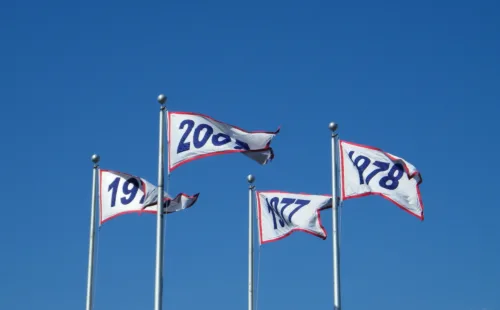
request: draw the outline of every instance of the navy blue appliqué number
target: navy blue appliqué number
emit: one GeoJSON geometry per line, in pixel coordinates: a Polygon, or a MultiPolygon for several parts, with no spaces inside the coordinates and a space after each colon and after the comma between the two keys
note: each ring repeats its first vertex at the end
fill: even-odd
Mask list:
{"type": "Polygon", "coordinates": [[[187,120],[182,121],[179,127],[179,129],[184,129],[185,125],[186,126],[188,127],[182,136],[177,149],[177,153],[180,153],[186,151],[190,149],[190,143],[185,141],[191,132],[194,126],[194,121],[189,119],[185,119],[187,120]]]}
{"type": "Polygon", "coordinates": [[[350,151],[348,154],[350,159],[354,164],[358,171],[359,176],[360,184],[369,184],[373,177],[379,173],[389,170],[386,176],[383,176],[379,181],[379,185],[383,188],[390,190],[396,189],[399,185],[399,180],[401,179],[405,172],[403,165],[399,163],[395,163],[389,171],[390,163],[378,161],[371,162],[369,158],[363,155],[359,155],[355,158],[353,158],[354,154],[354,151],[350,151]],[[378,168],[374,169],[364,180],[363,174],[370,164],[378,168]]]}
{"type": "Polygon", "coordinates": [[[292,218],[296,212],[310,203],[310,200],[297,199],[284,197],[280,201],[279,197],[274,197],[269,200],[266,197],[267,209],[269,213],[271,213],[273,221],[273,228],[276,229],[278,228],[277,224],[279,223],[281,227],[288,225],[292,222],[292,218]],[[285,209],[295,204],[296,206],[289,214],[287,219],[284,214],[285,209]],[[282,208],[278,208],[279,204],[282,204],[282,208]]]}
{"type": "Polygon", "coordinates": [[[399,184],[399,181],[402,177],[404,173],[404,168],[401,164],[397,163],[392,167],[387,176],[382,177],[379,183],[381,187],[387,188],[385,189],[393,190],[397,188],[399,184]]]}
{"type": "Polygon", "coordinates": [[[193,143],[195,147],[196,148],[200,148],[204,146],[210,137],[213,133],[213,128],[210,126],[206,124],[201,124],[195,129],[194,134],[193,143]],[[204,131],[205,129],[203,137],[199,138],[203,129],[204,131]]]}
{"type": "Polygon", "coordinates": [[[369,165],[371,161],[370,160],[368,157],[361,155],[360,155],[355,159],[353,160],[352,158],[354,151],[349,152],[349,156],[358,170],[359,174],[360,182],[360,184],[364,184],[363,175],[364,172],[369,165]]]}
{"type": "Polygon", "coordinates": [[[236,146],[233,148],[235,149],[250,150],[250,148],[248,144],[242,141],[238,140],[236,140],[236,146]]]}
{"type": "Polygon", "coordinates": [[[221,133],[217,134],[212,136],[212,143],[216,146],[221,146],[226,144],[230,142],[231,140],[231,139],[228,135],[221,133]]]}
{"type": "MultiPolygon", "coordinates": [[[[178,128],[182,130],[186,128],[180,140],[179,144],[177,148],[177,154],[187,151],[191,149],[191,143],[186,141],[189,136],[194,128],[193,137],[193,146],[197,149],[204,147],[209,139],[214,146],[222,146],[231,142],[232,140],[230,136],[223,133],[213,134],[214,130],[212,126],[208,124],[199,124],[195,129],[195,122],[190,119],[184,119],[180,124],[178,128]]],[[[234,149],[241,150],[251,150],[248,144],[235,138],[235,144],[234,149]]]]}
{"type": "Polygon", "coordinates": [[[274,229],[277,229],[277,225],[276,216],[278,216],[279,223],[281,227],[284,227],[285,223],[282,217],[280,217],[278,210],[279,199],[278,197],[274,197],[269,200],[266,199],[268,210],[271,214],[273,219],[273,225],[274,229]]]}
{"type": "MultiPolygon", "coordinates": [[[[141,184],[137,178],[128,178],[123,184],[121,189],[124,196],[120,200],[123,205],[127,205],[132,202],[135,198],[139,190],[141,184]]],[[[112,192],[111,197],[111,207],[114,207],[116,204],[116,199],[121,178],[117,176],[110,184],[108,187],[108,192],[110,191],[112,192]]],[[[144,194],[139,203],[143,203],[145,198],[144,194]]]]}

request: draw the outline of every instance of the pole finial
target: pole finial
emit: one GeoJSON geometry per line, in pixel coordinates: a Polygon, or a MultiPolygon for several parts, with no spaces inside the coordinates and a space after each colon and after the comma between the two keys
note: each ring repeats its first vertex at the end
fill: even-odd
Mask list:
{"type": "Polygon", "coordinates": [[[160,94],[157,98],[158,103],[160,103],[162,105],[166,103],[167,99],[167,98],[164,94],[160,94]]]}
{"type": "Polygon", "coordinates": [[[98,164],[100,160],[100,156],[97,154],[93,154],[91,158],[91,159],[94,164],[98,164]]]}
{"type": "Polygon", "coordinates": [[[255,177],[251,174],[250,173],[247,177],[247,180],[249,184],[251,184],[255,181],[255,177]]]}
{"type": "Polygon", "coordinates": [[[335,132],[338,128],[338,124],[334,122],[330,122],[329,125],[329,129],[333,132],[335,132]]]}

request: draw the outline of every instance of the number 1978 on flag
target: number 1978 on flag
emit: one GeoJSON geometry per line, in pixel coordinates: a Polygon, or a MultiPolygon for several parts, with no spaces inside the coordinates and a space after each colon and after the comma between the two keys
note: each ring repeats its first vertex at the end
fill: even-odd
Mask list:
{"type": "Polygon", "coordinates": [[[419,186],[422,181],[421,176],[417,169],[404,159],[375,148],[344,141],[340,141],[341,163],[342,198],[347,199],[360,197],[370,195],[379,195],[391,201],[404,210],[416,216],[423,220],[423,205],[420,193],[419,186]]]}
{"type": "Polygon", "coordinates": [[[348,153],[349,157],[354,164],[358,171],[359,175],[359,183],[360,185],[364,184],[369,185],[370,182],[377,174],[385,172],[383,177],[379,178],[378,185],[381,187],[388,190],[393,190],[397,188],[399,184],[399,181],[403,176],[405,172],[404,167],[399,163],[394,163],[383,161],[376,160],[372,161],[368,157],[361,154],[356,156],[353,150],[348,153]],[[372,170],[367,175],[365,179],[365,172],[372,170]]]}

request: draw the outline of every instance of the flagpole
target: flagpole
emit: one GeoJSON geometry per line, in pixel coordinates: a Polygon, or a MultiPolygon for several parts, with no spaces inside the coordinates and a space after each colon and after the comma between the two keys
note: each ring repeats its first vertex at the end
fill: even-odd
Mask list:
{"type": "Polygon", "coordinates": [[[254,301],[253,296],[254,287],[253,282],[253,269],[254,261],[253,263],[254,258],[253,247],[253,238],[254,234],[253,227],[253,197],[254,197],[253,193],[255,186],[251,184],[255,181],[255,177],[251,174],[247,176],[247,180],[249,184],[249,202],[248,233],[248,264],[249,262],[248,269],[248,310],[254,310],[253,301],[254,301]]]}
{"type": "Polygon", "coordinates": [[[96,188],[98,180],[98,170],[100,158],[98,154],[94,154],[91,158],[92,162],[94,163],[93,168],[92,195],[91,207],[90,224],[89,250],[88,255],[88,268],[87,285],[86,306],[86,310],[91,310],[93,307],[93,293],[94,271],[94,257],[95,247],[94,243],[95,237],[96,210],[96,188]]]}
{"type": "Polygon", "coordinates": [[[338,126],[335,122],[330,122],[329,127],[332,133],[331,137],[332,137],[332,185],[332,231],[333,253],[333,288],[334,306],[334,310],[341,310],[340,277],[340,251],[339,246],[338,223],[338,212],[339,200],[337,190],[337,175],[336,152],[338,141],[338,135],[336,132],[338,126]]]}
{"type": "Polygon", "coordinates": [[[163,235],[164,226],[163,213],[164,183],[164,124],[165,126],[164,118],[166,109],[165,104],[168,98],[164,95],[160,94],[157,99],[161,106],[160,108],[159,121],[159,136],[158,181],[157,213],[156,251],[155,285],[154,310],[162,310],[162,297],[163,275],[163,248],[164,244],[163,235]]]}

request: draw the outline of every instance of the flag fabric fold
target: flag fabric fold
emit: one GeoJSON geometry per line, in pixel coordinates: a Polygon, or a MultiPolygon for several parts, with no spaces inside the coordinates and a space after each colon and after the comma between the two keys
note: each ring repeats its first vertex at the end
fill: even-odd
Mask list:
{"type": "Polygon", "coordinates": [[[242,153],[251,159],[262,165],[269,163],[274,157],[274,153],[270,145],[273,138],[279,133],[279,129],[274,132],[256,131],[250,132],[229,124],[221,122],[203,114],[187,112],[168,112],[168,171],[172,171],[181,165],[193,160],[200,159],[205,157],[231,153],[242,153]]]}
{"type": "Polygon", "coordinates": [[[295,231],[302,231],[326,240],[327,234],[321,223],[320,215],[320,211],[332,207],[332,200],[331,196],[325,195],[315,195],[300,193],[293,193],[277,191],[257,191],[257,211],[259,231],[259,239],[261,244],[279,240],[285,238],[295,231]]]}
{"type": "MultiPolygon", "coordinates": [[[[100,225],[109,220],[117,216],[129,213],[157,213],[157,194],[158,188],[143,178],[138,177],[130,174],[117,171],[100,169],[99,196],[100,220],[100,225]]],[[[168,214],[189,208],[195,204],[198,198],[199,193],[192,196],[182,193],[173,198],[166,193],[164,194],[164,213],[168,214]]]]}
{"type": "MultiPolygon", "coordinates": [[[[191,207],[198,199],[199,193],[194,195],[190,196],[184,193],[179,193],[176,197],[172,198],[168,193],[164,192],[164,205],[165,211],[163,212],[167,214],[183,210],[191,207]]],[[[148,211],[152,211],[156,214],[157,206],[158,188],[154,187],[152,190],[147,193],[144,204],[142,210],[148,211]]]]}
{"type": "Polygon", "coordinates": [[[340,141],[341,178],[342,196],[343,200],[348,199],[357,198],[369,195],[379,195],[387,199],[395,204],[402,209],[422,220],[424,219],[424,208],[420,192],[419,186],[422,182],[422,177],[420,173],[414,166],[404,159],[386,152],[380,149],[351,142],[340,141]]]}

